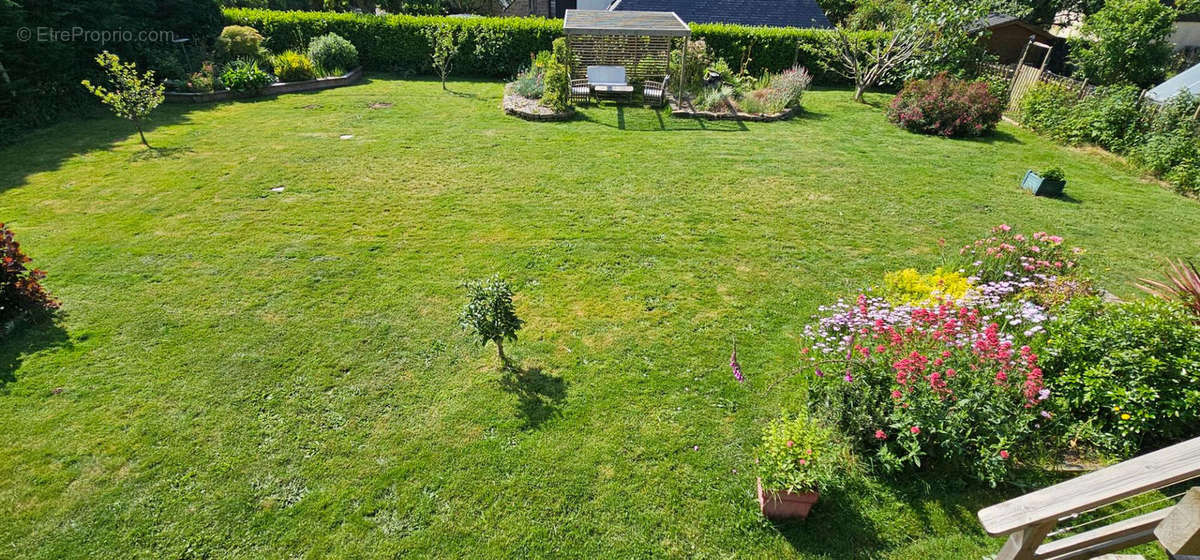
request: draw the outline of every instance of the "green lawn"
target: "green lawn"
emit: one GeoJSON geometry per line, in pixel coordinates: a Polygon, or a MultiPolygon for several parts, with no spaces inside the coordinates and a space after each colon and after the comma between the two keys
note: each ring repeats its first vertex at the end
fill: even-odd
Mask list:
{"type": "Polygon", "coordinates": [[[816,307],[903,266],[936,267],[940,237],[952,249],[1004,221],[1028,231],[1047,230],[1088,248],[1094,272],[1117,295],[1134,296],[1133,279],[1155,273],[1163,256],[1200,257],[1200,203],[1166,191],[1111,156],[1062,147],[1006,124],[991,139],[968,141],[913,136],[886,123],[879,95],[870,106],[853,104],[847,91],[813,91],[802,119],[770,124],[682,121],[643,108],[590,108],[572,123],[534,124],[501,115],[499,82],[414,82],[377,75],[361,86],[269,100],[161,108],[148,138],[161,152],[144,152],[126,123],[109,118],[63,123],[0,151],[0,211],[64,305],[58,326],[25,330],[0,342],[0,558],[561,557],[742,557],[976,559],[999,549],[974,520],[976,509],[1019,493],[939,480],[874,481],[825,499],[807,523],[772,526],[756,512],[751,450],[764,419],[799,402],[798,380],[776,382],[797,369],[798,334],[816,307]],[[527,372],[517,380],[500,376],[493,349],[474,346],[457,327],[462,281],[498,272],[513,281],[527,329],[508,350],[527,372]],[[1054,164],[1068,172],[1070,200],[1035,199],[1016,186],[1025,169],[1054,164]],[[730,340],[735,336],[748,382],[740,387],[729,374],[730,340]]]}

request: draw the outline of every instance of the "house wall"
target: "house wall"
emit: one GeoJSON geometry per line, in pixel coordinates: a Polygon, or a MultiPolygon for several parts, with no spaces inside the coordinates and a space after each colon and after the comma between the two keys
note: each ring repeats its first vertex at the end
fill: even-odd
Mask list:
{"type": "Polygon", "coordinates": [[[1174,31],[1169,39],[1177,52],[1184,49],[1200,47],[1200,22],[1194,22],[1182,21],[1177,23],[1174,31]]]}
{"type": "MultiPolygon", "coordinates": [[[[1031,34],[1028,29],[1017,25],[1007,25],[991,29],[991,35],[988,41],[988,51],[997,55],[1001,64],[1012,64],[1018,62],[1031,34]]],[[[1039,36],[1038,40],[1043,42],[1052,41],[1053,37],[1043,37],[1039,36]]],[[[1036,62],[1040,64],[1040,57],[1036,62]]]]}
{"type": "Polygon", "coordinates": [[[552,13],[551,10],[551,0],[513,0],[509,7],[500,13],[505,16],[512,16],[516,17],[533,16],[550,17],[552,13]]]}

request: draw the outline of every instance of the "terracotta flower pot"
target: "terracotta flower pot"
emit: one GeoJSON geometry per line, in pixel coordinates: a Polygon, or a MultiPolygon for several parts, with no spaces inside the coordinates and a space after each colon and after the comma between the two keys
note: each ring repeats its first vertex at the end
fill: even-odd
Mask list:
{"type": "Polygon", "coordinates": [[[772,520],[803,519],[807,518],[811,509],[817,502],[820,496],[819,492],[795,493],[784,491],[767,491],[763,488],[760,477],[757,482],[757,489],[760,508],[764,516],[772,520]]]}

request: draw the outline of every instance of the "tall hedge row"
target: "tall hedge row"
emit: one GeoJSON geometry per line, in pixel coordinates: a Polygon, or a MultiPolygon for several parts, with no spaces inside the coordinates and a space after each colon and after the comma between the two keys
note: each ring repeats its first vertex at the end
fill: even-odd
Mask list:
{"type": "MultiPolygon", "coordinates": [[[[334,32],[350,40],[358,48],[364,67],[369,70],[408,71],[423,74],[431,73],[430,51],[425,31],[431,27],[448,24],[465,30],[465,42],[454,64],[454,74],[496,78],[510,77],[529,62],[530,53],[550,49],[553,39],[563,34],[561,21],[538,18],[462,18],[427,16],[379,16],[346,13],[279,11],[234,8],[223,10],[227,24],[252,26],[269,38],[265,45],[273,51],[301,48],[314,36],[334,32]]],[[[746,60],[750,72],[757,74],[764,70],[779,71],[797,63],[808,67],[820,84],[841,84],[844,80],[829,69],[833,61],[827,50],[835,36],[833,31],[754,27],[718,24],[692,24],[693,38],[704,38],[717,57],[723,57],[736,69],[746,60]]]]}

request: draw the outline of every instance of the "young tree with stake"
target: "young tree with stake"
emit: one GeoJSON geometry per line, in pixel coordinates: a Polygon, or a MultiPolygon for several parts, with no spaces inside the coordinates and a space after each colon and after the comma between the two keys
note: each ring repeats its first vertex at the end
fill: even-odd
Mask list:
{"type": "Polygon", "coordinates": [[[434,69],[439,73],[443,90],[447,89],[446,80],[451,70],[453,59],[457,54],[463,39],[463,33],[452,26],[442,24],[430,31],[428,35],[432,51],[431,55],[434,69]]]}
{"type": "Polygon", "coordinates": [[[155,82],[153,71],[148,71],[144,74],[139,74],[134,63],[122,63],[117,55],[104,51],[94,59],[103,68],[110,83],[111,90],[103,86],[94,85],[88,80],[83,80],[82,85],[112,109],[117,116],[131,121],[138,131],[141,141],[147,148],[151,148],[144,135],[143,122],[148,120],[150,113],[163,102],[165,86],[155,82]]]}
{"type": "Polygon", "coordinates": [[[460,323],[463,329],[473,332],[484,347],[489,341],[495,343],[502,365],[507,365],[508,361],[504,353],[504,340],[515,341],[517,337],[516,332],[522,328],[524,322],[517,316],[512,300],[512,291],[508,283],[496,276],[489,279],[469,282],[464,284],[470,299],[461,314],[460,323]]]}

